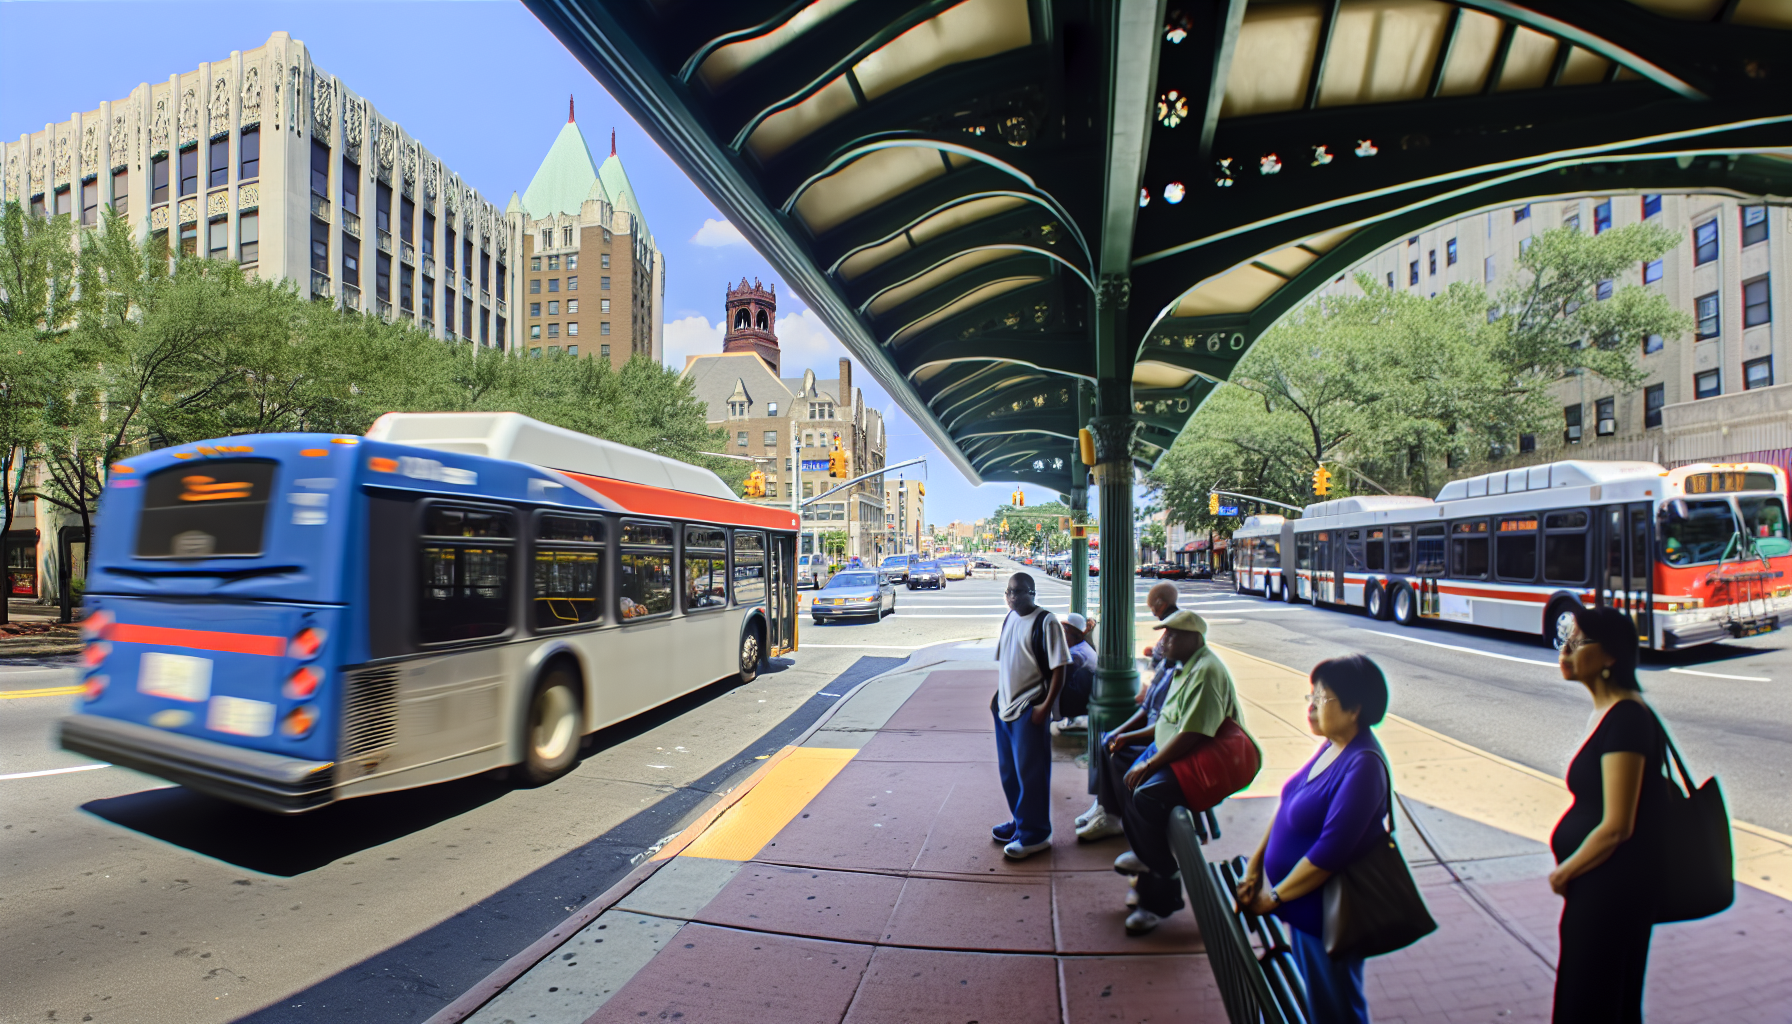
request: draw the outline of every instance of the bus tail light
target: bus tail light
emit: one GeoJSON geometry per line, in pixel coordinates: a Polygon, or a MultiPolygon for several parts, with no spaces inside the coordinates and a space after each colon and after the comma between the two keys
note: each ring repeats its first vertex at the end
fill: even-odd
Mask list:
{"type": "Polygon", "coordinates": [[[280,730],[283,735],[292,738],[302,738],[311,732],[318,718],[318,713],[314,705],[304,704],[291,709],[282,720],[280,730]]]}
{"type": "Polygon", "coordinates": [[[98,699],[105,691],[109,683],[108,677],[104,675],[94,675],[86,679],[82,686],[84,700],[91,702],[98,699]]]}
{"type": "Polygon", "coordinates": [[[110,613],[103,611],[96,611],[83,618],[81,629],[84,638],[90,640],[102,639],[109,635],[116,618],[110,613]]]}
{"type": "Polygon", "coordinates": [[[289,646],[289,656],[301,660],[309,660],[317,655],[324,643],[326,635],[323,631],[314,627],[304,627],[291,639],[289,646]]]}
{"type": "Polygon", "coordinates": [[[301,667],[289,678],[284,688],[284,695],[291,700],[306,700],[314,695],[320,682],[319,674],[311,667],[301,667]]]}
{"type": "Polygon", "coordinates": [[[93,640],[88,643],[83,652],[84,665],[90,669],[99,667],[103,663],[110,651],[110,644],[102,640],[93,640]]]}

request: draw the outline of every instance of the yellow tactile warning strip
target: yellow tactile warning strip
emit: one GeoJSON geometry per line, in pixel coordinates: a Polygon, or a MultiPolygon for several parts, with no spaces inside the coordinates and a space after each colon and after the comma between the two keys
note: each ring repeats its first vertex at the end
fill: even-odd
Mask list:
{"type": "MultiPolygon", "coordinates": [[[[1482,750],[1390,713],[1374,731],[1389,757],[1399,792],[1427,804],[1544,844],[1571,800],[1563,780],[1482,750]]],[[[1277,796],[1285,779],[1311,756],[1318,742],[1306,728],[1307,675],[1289,667],[1216,644],[1226,660],[1242,700],[1249,706],[1247,725],[1264,751],[1263,769],[1245,796],[1277,796]]],[[[1737,881],[1792,901],[1792,838],[1742,821],[1732,821],[1737,881]]]]}
{"type": "Polygon", "coordinates": [[[849,748],[785,748],[777,762],[769,764],[740,799],[725,809],[681,851],[683,856],[740,861],[750,860],[823,789],[858,751],[849,748]]]}
{"type": "Polygon", "coordinates": [[[72,695],[82,692],[83,687],[76,685],[0,692],[0,699],[15,699],[72,695]]]}

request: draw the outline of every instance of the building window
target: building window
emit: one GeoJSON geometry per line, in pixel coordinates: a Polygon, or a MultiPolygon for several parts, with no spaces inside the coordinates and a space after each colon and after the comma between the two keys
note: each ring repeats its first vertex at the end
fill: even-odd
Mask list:
{"type": "Polygon", "coordinates": [[[414,271],[407,265],[401,265],[399,273],[400,291],[400,308],[408,313],[414,310],[414,271]]]}
{"type": "Polygon", "coordinates": [[[540,325],[532,325],[529,327],[530,332],[529,336],[531,340],[538,340],[541,336],[541,329],[540,325]]]}
{"type": "Polygon", "coordinates": [[[1665,404],[1665,384],[1657,383],[1646,387],[1644,391],[1645,415],[1645,428],[1659,428],[1662,423],[1662,410],[1665,404]]]}
{"type": "Polygon", "coordinates": [[[227,258],[228,242],[228,223],[226,217],[217,217],[208,222],[208,258],[221,260],[227,258]]]}
{"type": "Polygon", "coordinates": [[[97,225],[99,200],[99,186],[97,179],[83,182],[81,186],[82,218],[82,223],[89,227],[97,225]]]}
{"type": "Polygon", "coordinates": [[[1767,210],[1763,206],[1741,207],[1741,244],[1745,247],[1764,241],[1768,238],[1767,210]]]}
{"type": "Polygon", "coordinates": [[[1564,406],[1565,429],[1564,434],[1564,442],[1569,444],[1578,443],[1582,440],[1582,405],[1578,403],[1564,406]]]}
{"type": "Polygon", "coordinates": [[[572,322],[568,322],[566,326],[567,330],[567,335],[570,337],[577,336],[579,332],[578,328],[579,324],[576,321],[572,322]]]}
{"type": "Polygon", "coordinates": [[[129,204],[129,177],[128,170],[122,169],[112,173],[112,199],[111,204],[113,211],[121,217],[128,214],[129,204]]]}
{"type": "Polygon", "coordinates": [[[1643,354],[1646,355],[1661,351],[1664,347],[1664,340],[1662,335],[1658,334],[1650,334],[1646,336],[1643,345],[1643,354]]]}
{"type": "Polygon", "coordinates": [[[547,338],[555,338],[559,337],[559,323],[549,323],[547,326],[547,338]]]}
{"type": "Polygon", "coordinates": [[[1711,370],[1696,375],[1694,380],[1695,388],[1695,399],[1703,399],[1717,396],[1721,394],[1720,374],[1718,370],[1711,370]]]}
{"type": "Polygon", "coordinates": [[[553,236],[552,228],[542,229],[541,236],[541,247],[545,249],[552,248],[553,244],[552,240],[553,236]]]}
{"type": "Polygon", "coordinates": [[[329,194],[328,186],[329,182],[330,152],[329,148],[320,142],[314,141],[311,150],[311,192],[327,198],[329,194]]]}
{"type": "Polygon", "coordinates": [[[341,171],[341,207],[344,212],[359,215],[360,211],[358,201],[360,182],[359,166],[345,158],[342,162],[341,171]]]}
{"type": "Polygon", "coordinates": [[[260,138],[258,128],[250,128],[239,135],[239,169],[238,174],[239,180],[256,179],[259,175],[259,146],[260,138]]]}
{"type": "Polygon", "coordinates": [[[1661,213],[1661,195],[1655,195],[1642,195],[1641,200],[1641,210],[1642,218],[1646,220],[1661,213]]]}
{"type": "Polygon", "coordinates": [[[1494,257],[1490,255],[1484,258],[1484,279],[1486,283],[1493,283],[1495,278],[1496,269],[1494,257]]]}
{"type": "Polygon", "coordinates": [[[1428,251],[1428,264],[1427,271],[1429,275],[1434,276],[1437,274],[1437,252],[1434,248],[1428,251]]]}
{"type": "Polygon", "coordinates": [[[767,447],[775,447],[777,443],[777,431],[773,430],[768,430],[763,432],[763,444],[767,447]]]}
{"type": "Polygon", "coordinates": [[[482,308],[480,311],[480,342],[483,344],[489,344],[490,338],[490,311],[482,308]]]}
{"type": "Polygon", "coordinates": [[[600,322],[600,335],[607,336],[611,334],[611,326],[609,321],[600,322]]]}
{"type": "Polygon", "coordinates": [[[539,318],[541,315],[541,304],[538,302],[530,304],[530,316],[533,318],[539,318]]]}
{"type": "Polygon", "coordinates": [[[197,226],[192,224],[181,226],[179,233],[179,250],[181,255],[188,256],[195,255],[197,250],[197,226]]]}
{"type": "Polygon", "coordinates": [[[64,187],[55,191],[53,199],[55,215],[68,215],[71,211],[71,194],[68,188],[64,187]]]}
{"type": "Polygon", "coordinates": [[[1600,436],[1610,436],[1616,433],[1615,412],[1615,398],[1603,398],[1596,401],[1595,406],[1596,434],[1600,436]]]}
{"type": "Polygon", "coordinates": [[[391,205],[392,193],[391,186],[379,181],[376,185],[376,199],[375,226],[378,231],[390,233],[391,228],[391,205]]]}
{"type": "Polygon", "coordinates": [[[242,264],[258,263],[259,214],[255,210],[238,216],[239,259],[242,264]]]}
{"type": "Polygon", "coordinates": [[[571,246],[573,243],[573,235],[574,229],[570,226],[562,228],[562,242],[563,246],[571,246]]]}
{"type": "Polygon", "coordinates": [[[1757,326],[1770,322],[1771,318],[1769,291],[1769,277],[1764,276],[1743,283],[1744,323],[1745,328],[1757,326]]]}
{"type": "Polygon", "coordinates": [[[558,256],[549,256],[547,259],[547,269],[550,271],[556,271],[560,269],[560,260],[558,256]]]}
{"type": "Polygon", "coordinates": [[[1530,204],[1524,204],[1514,210],[1513,221],[1517,223],[1529,218],[1531,214],[1531,209],[1530,204]]]}
{"type": "Polygon", "coordinates": [[[1643,268],[1643,283],[1648,284],[1661,280],[1663,273],[1663,259],[1657,259],[1644,263],[1643,268]]]}
{"type": "Polygon", "coordinates": [[[1597,281],[1596,290],[1596,300],[1606,300],[1611,298],[1613,293],[1613,281],[1609,279],[1597,281]]]}
{"type": "Polygon", "coordinates": [[[1458,262],[1457,239],[1453,238],[1447,241],[1446,246],[1446,265],[1453,265],[1458,262]]]}
{"type": "Polygon", "coordinates": [[[1520,254],[1522,255],[1528,252],[1534,242],[1534,237],[1527,236],[1519,240],[1519,246],[1520,254]]]}
{"type": "Polygon", "coordinates": [[[539,294],[541,291],[541,279],[535,278],[530,280],[530,294],[539,294]]]}
{"type": "Polygon", "coordinates": [[[391,257],[387,254],[381,253],[376,256],[376,296],[380,299],[390,302],[391,292],[390,280],[391,276],[391,257]]]}
{"type": "Polygon", "coordinates": [[[1578,212],[1564,217],[1563,222],[1563,227],[1573,231],[1578,231],[1580,227],[1580,220],[1578,212]]]}
{"type": "Polygon", "coordinates": [[[414,241],[415,213],[415,202],[408,197],[400,197],[400,237],[406,241],[414,241]]]}
{"type": "Polygon", "coordinates": [[[1717,337],[1720,332],[1719,297],[1714,291],[1695,299],[1696,335],[1698,341],[1717,337]]]}
{"type": "Polygon", "coordinates": [[[1536,436],[1533,434],[1522,434],[1519,439],[1519,452],[1524,453],[1534,451],[1536,447],[1536,436]]]}
{"type": "Polygon", "coordinates": [[[211,141],[209,147],[208,187],[219,187],[227,184],[229,177],[229,138],[225,137],[211,141]]]}
{"type": "Polygon", "coordinates": [[[578,313],[578,300],[574,299],[570,299],[566,301],[566,310],[569,315],[578,313]]]}
{"type": "Polygon", "coordinates": [[[1417,286],[1420,279],[1420,265],[1418,260],[1414,259],[1409,263],[1409,286],[1417,286]]]}
{"type": "Polygon", "coordinates": [[[567,291],[574,291],[578,290],[578,276],[572,276],[567,278],[567,291]]]}
{"type": "Polygon", "coordinates": [[[488,251],[482,249],[480,255],[480,273],[479,282],[482,290],[490,290],[490,282],[491,258],[488,251]]]}
{"type": "Polygon", "coordinates": [[[1718,230],[1717,221],[1713,219],[1695,227],[1694,233],[1695,255],[1695,266],[1714,261],[1718,258],[1718,230]]]}
{"type": "Polygon", "coordinates": [[[600,290],[610,290],[610,284],[611,278],[608,276],[602,276],[600,279],[600,290]]]}
{"type": "Polygon", "coordinates": [[[151,173],[152,181],[152,203],[163,203],[168,201],[169,172],[167,156],[158,156],[152,162],[152,169],[151,173]]]}
{"type": "Polygon", "coordinates": [[[434,255],[434,239],[436,231],[436,218],[432,211],[425,209],[423,221],[423,232],[421,240],[421,251],[426,255],[434,255]]]}
{"type": "Polygon", "coordinates": [[[469,238],[463,242],[462,272],[470,287],[473,271],[473,241],[469,238]]]}
{"type": "Polygon", "coordinates": [[[329,225],[314,218],[311,222],[310,238],[311,258],[311,270],[321,274],[329,275],[328,242],[329,225]]]}
{"type": "Polygon", "coordinates": [[[578,263],[578,254],[569,254],[566,258],[566,269],[571,270],[577,269],[578,263]]]}
{"type": "Polygon", "coordinates": [[[548,279],[548,286],[547,291],[550,293],[555,293],[559,291],[560,280],[556,278],[554,279],[548,279]]]}
{"type": "Polygon", "coordinates": [[[451,277],[455,268],[456,234],[452,227],[444,229],[444,249],[443,253],[444,265],[451,277]]]}
{"type": "Polygon", "coordinates": [[[183,196],[196,194],[198,181],[198,155],[196,146],[180,151],[179,156],[179,194],[183,196]]]}
{"type": "Polygon", "coordinates": [[[1386,275],[1386,282],[1388,289],[1393,290],[1396,286],[1395,279],[1395,275],[1393,271],[1388,271],[1386,275]]]}
{"type": "Polygon", "coordinates": [[[1773,384],[1772,361],[1771,357],[1763,357],[1743,363],[1745,390],[1771,386],[1773,384]]]}
{"type": "Polygon", "coordinates": [[[611,353],[609,344],[602,344],[600,347],[600,354],[603,358],[608,359],[611,353]]]}
{"type": "Polygon", "coordinates": [[[1595,205],[1593,209],[1594,221],[1594,233],[1598,234],[1611,229],[1612,225],[1611,212],[1611,203],[1609,199],[1595,205]]]}
{"type": "Polygon", "coordinates": [[[603,269],[609,269],[611,266],[610,260],[611,258],[609,253],[602,253],[600,256],[600,267],[603,269]]]}
{"type": "Polygon", "coordinates": [[[611,312],[611,300],[607,299],[602,299],[600,302],[600,313],[607,313],[611,312]]]}
{"type": "Polygon", "coordinates": [[[542,269],[540,257],[532,257],[530,269],[531,271],[538,272],[542,269]]]}
{"type": "Polygon", "coordinates": [[[542,349],[539,347],[531,347],[529,353],[531,358],[540,358],[542,355],[542,349]]]}
{"type": "Polygon", "coordinates": [[[737,432],[737,446],[743,448],[748,447],[748,431],[743,430],[737,432]]]}
{"type": "Polygon", "coordinates": [[[547,303],[547,311],[548,315],[559,315],[559,301],[551,301],[547,303]]]}
{"type": "Polygon", "coordinates": [[[360,287],[359,268],[359,241],[345,232],[341,235],[341,241],[343,248],[343,257],[342,262],[343,268],[342,277],[344,285],[360,287]]]}
{"type": "Polygon", "coordinates": [[[470,296],[462,299],[462,313],[460,329],[464,337],[471,339],[473,332],[473,301],[470,296]]]}

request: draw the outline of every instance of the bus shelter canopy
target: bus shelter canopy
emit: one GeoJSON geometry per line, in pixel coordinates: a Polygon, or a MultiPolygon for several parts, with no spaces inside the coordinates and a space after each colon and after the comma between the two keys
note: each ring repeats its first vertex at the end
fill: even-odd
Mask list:
{"type": "Polygon", "coordinates": [[[1122,415],[1125,451],[1140,466],[1155,464],[1205,397],[1276,320],[1360,259],[1435,222],[1482,208],[1557,195],[1709,190],[1782,202],[1792,191],[1792,7],[1775,0],[1459,0],[525,0],[538,17],[632,113],[971,480],[1017,480],[1068,491],[1083,484],[1075,437],[1095,417],[1122,415]]]}

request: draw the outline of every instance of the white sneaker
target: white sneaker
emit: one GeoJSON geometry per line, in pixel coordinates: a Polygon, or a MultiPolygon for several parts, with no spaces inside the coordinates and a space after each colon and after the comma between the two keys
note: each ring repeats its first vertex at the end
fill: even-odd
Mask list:
{"type": "Polygon", "coordinates": [[[1083,826],[1092,818],[1104,813],[1098,798],[1089,809],[1075,819],[1075,824],[1079,829],[1083,826]]]}
{"type": "Polygon", "coordinates": [[[1114,870],[1122,875],[1135,876],[1146,874],[1149,870],[1133,851],[1128,850],[1117,857],[1114,862],[1114,870]]]}
{"type": "Polygon", "coordinates": [[[1135,885],[1130,887],[1125,899],[1125,904],[1129,909],[1136,908],[1139,902],[1139,896],[1135,885]]]}
{"type": "Polygon", "coordinates": [[[1004,855],[1010,860],[1021,860],[1043,851],[1049,850],[1052,844],[1049,837],[1042,841],[1034,844],[1024,845],[1018,840],[1011,841],[1004,848],[1004,855]]]}
{"type": "Polygon", "coordinates": [[[1088,719],[1087,715],[1079,715],[1069,720],[1067,727],[1073,729],[1088,729],[1088,719]]]}
{"type": "Polygon", "coordinates": [[[1068,720],[1051,720],[1049,727],[1050,734],[1054,737],[1060,736],[1063,730],[1068,724],[1068,720]]]}
{"type": "Polygon", "coordinates": [[[1092,842],[1114,836],[1124,835],[1124,828],[1119,818],[1108,814],[1104,811],[1089,819],[1076,830],[1077,839],[1082,842],[1092,842]]]}
{"type": "Polygon", "coordinates": [[[1148,911],[1140,909],[1134,909],[1127,917],[1125,921],[1125,932],[1131,936],[1142,936],[1154,930],[1161,923],[1162,918],[1148,911]]]}

